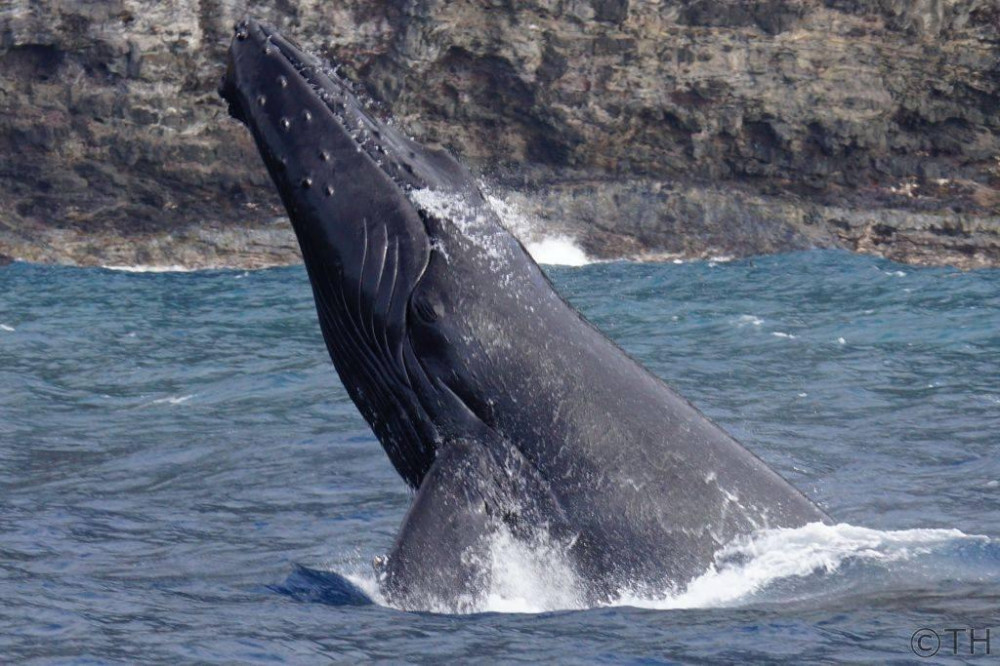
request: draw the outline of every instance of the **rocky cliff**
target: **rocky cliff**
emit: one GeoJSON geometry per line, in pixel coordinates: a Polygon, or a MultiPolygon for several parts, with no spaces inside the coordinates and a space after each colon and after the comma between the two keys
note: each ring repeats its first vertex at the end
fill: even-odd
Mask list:
{"type": "Polygon", "coordinates": [[[995,0],[577,0],[499,1],[374,0],[249,2],[174,0],[5,0],[0,11],[0,255],[86,264],[266,265],[296,260],[294,240],[245,130],[229,119],[215,92],[233,23],[246,12],[258,16],[322,55],[336,60],[420,141],[443,144],[461,156],[534,223],[523,233],[570,233],[594,256],[738,255],[817,246],[844,247],[919,263],[948,263],[966,267],[1000,265],[1000,4],[995,0]]]}

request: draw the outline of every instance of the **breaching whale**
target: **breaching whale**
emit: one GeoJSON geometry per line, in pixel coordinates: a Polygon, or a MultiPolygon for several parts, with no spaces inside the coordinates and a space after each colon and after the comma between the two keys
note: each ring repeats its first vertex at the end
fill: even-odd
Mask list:
{"type": "Polygon", "coordinates": [[[249,127],[294,226],[310,281],[324,341],[343,384],[402,477],[417,492],[392,549],[379,567],[383,591],[395,603],[406,608],[472,608],[489,586],[488,551],[498,534],[528,545],[543,542],[572,566],[583,600],[598,602],[623,591],[676,589],[707,569],[720,546],[762,527],[795,527],[828,518],[811,501],[592,326],[558,295],[542,271],[500,222],[469,172],[444,151],[424,148],[367,109],[347,80],[276,32],[249,18],[237,25],[220,91],[232,115],[249,127]]]}

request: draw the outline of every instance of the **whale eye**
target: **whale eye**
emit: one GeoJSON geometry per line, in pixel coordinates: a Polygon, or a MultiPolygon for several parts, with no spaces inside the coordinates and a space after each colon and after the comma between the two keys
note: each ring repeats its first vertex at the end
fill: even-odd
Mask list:
{"type": "Polygon", "coordinates": [[[289,130],[290,126],[290,121],[286,118],[282,118],[279,122],[280,125],[283,130],[289,130]]]}
{"type": "Polygon", "coordinates": [[[321,150],[319,153],[319,157],[321,161],[325,162],[329,161],[330,157],[330,156],[329,152],[325,150],[321,150]]]}
{"type": "Polygon", "coordinates": [[[312,118],[312,114],[309,110],[305,110],[303,113],[303,117],[306,122],[311,122],[312,118]]]}
{"type": "Polygon", "coordinates": [[[257,100],[259,105],[261,106],[265,106],[266,102],[266,98],[264,95],[260,95],[257,100]]]}
{"type": "Polygon", "coordinates": [[[283,75],[279,75],[277,79],[278,84],[282,88],[286,88],[288,84],[288,82],[287,78],[283,75]]]}
{"type": "Polygon", "coordinates": [[[311,188],[313,182],[311,178],[310,177],[306,177],[301,180],[301,185],[303,189],[307,189],[311,188]]]}
{"type": "Polygon", "coordinates": [[[324,194],[328,197],[332,196],[334,193],[334,189],[332,185],[326,185],[324,189],[324,194]]]}
{"type": "Polygon", "coordinates": [[[444,306],[437,297],[426,293],[415,295],[412,304],[414,310],[418,318],[427,323],[432,323],[438,321],[444,314],[444,306]]]}

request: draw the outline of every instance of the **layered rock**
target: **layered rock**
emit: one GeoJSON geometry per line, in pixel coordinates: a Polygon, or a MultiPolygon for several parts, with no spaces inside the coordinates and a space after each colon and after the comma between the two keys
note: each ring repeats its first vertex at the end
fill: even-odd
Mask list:
{"type": "Polygon", "coordinates": [[[1000,9],[994,0],[554,0],[519,3],[361,0],[265,3],[110,0],[90,2],[7,0],[0,16],[0,255],[64,262],[263,265],[297,260],[294,242],[246,132],[228,117],[215,92],[233,22],[246,12],[262,17],[309,48],[338,61],[420,141],[443,144],[466,160],[535,222],[524,233],[554,231],[575,236],[596,256],[737,255],[819,246],[846,247],[915,262],[967,266],[1000,265],[1000,9]]]}

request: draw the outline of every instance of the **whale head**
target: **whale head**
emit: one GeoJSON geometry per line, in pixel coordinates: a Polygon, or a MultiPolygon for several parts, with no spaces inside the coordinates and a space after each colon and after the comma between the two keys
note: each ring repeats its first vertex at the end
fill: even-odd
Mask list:
{"type": "Polygon", "coordinates": [[[376,433],[399,473],[416,488],[434,459],[436,445],[451,429],[467,431],[468,406],[459,403],[468,383],[456,374],[454,359],[467,353],[458,342],[478,337],[476,326],[493,329],[504,316],[504,298],[517,296],[505,279],[546,281],[519,243],[503,228],[469,173],[444,151],[424,148],[370,111],[350,84],[332,69],[268,27],[248,18],[236,26],[227,69],[219,90],[232,116],[248,127],[285,206],[298,239],[312,286],[324,339],[344,386],[376,433]],[[496,279],[482,280],[468,278],[493,273],[496,279]]]}
{"type": "Polygon", "coordinates": [[[416,487],[434,459],[433,443],[437,437],[414,392],[403,348],[407,343],[406,321],[410,295],[427,266],[432,245],[421,217],[408,198],[406,192],[424,187],[440,172],[428,165],[441,158],[426,151],[367,112],[350,84],[323,63],[264,25],[249,18],[237,24],[220,93],[229,104],[230,114],[249,128],[286,209],[298,239],[312,286],[325,343],[349,394],[374,429],[399,473],[416,487]]]}

